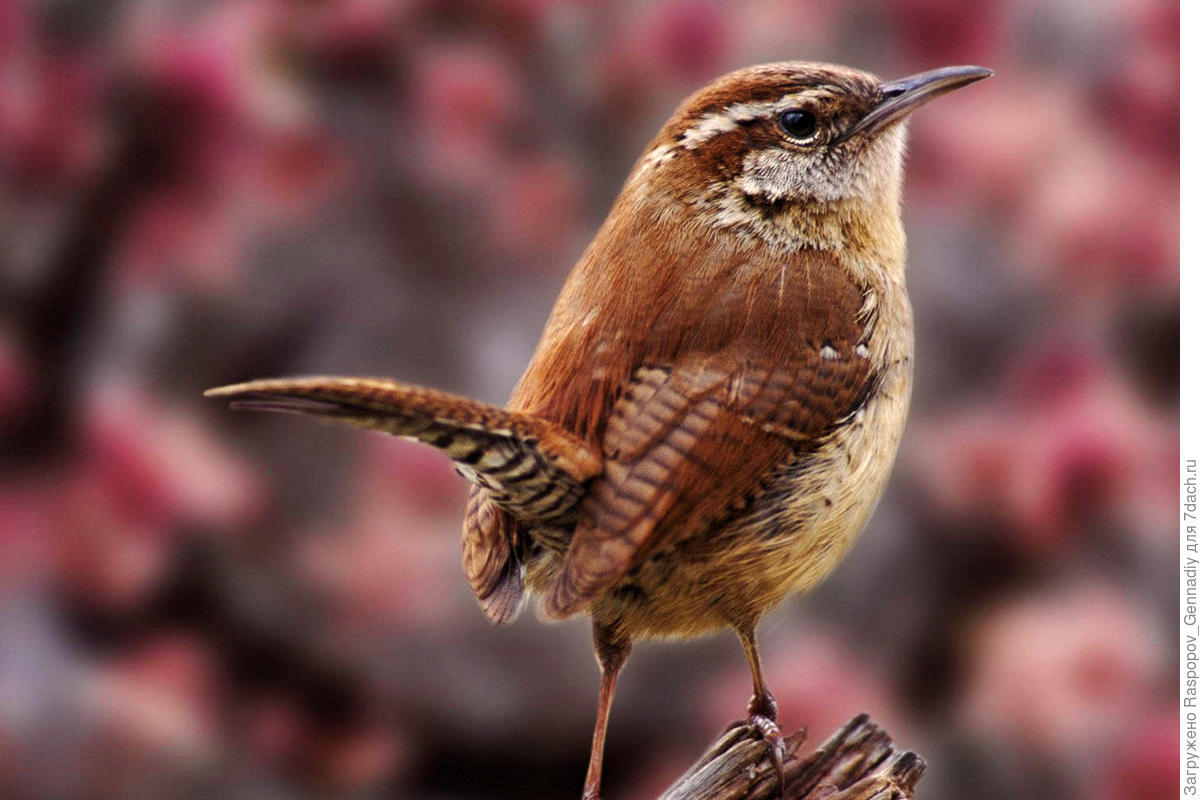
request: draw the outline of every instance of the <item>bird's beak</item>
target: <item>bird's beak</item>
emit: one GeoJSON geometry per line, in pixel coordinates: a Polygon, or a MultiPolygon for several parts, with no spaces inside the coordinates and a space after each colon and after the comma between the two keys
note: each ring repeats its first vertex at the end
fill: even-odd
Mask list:
{"type": "Polygon", "coordinates": [[[952,66],[928,71],[881,84],[879,88],[880,101],[842,136],[843,140],[852,136],[881,130],[907,116],[912,111],[939,96],[991,76],[994,72],[987,68],[976,66],[952,66]]]}

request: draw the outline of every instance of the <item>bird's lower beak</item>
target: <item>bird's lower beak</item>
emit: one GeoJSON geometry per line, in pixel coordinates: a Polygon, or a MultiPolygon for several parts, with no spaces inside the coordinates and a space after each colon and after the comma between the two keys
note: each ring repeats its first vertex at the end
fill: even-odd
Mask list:
{"type": "Polygon", "coordinates": [[[952,66],[928,71],[885,83],[879,86],[880,102],[850,128],[842,138],[880,130],[900,120],[917,108],[939,96],[991,76],[994,72],[987,68],[976,66],[952,66]]]}

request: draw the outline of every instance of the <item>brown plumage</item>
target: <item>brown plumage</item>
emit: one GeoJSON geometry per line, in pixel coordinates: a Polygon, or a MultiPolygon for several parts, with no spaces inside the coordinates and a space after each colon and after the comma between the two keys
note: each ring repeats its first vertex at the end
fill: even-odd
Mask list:
{"type": "Polygon", "coordinates": [[[442,392],[380,380],[323,378],[257,381],[210,391],[242,407],[299,412],[415,438],[444,452],[473,484],[463,528],[463,568],[485,614],[496,624],[512,620],[527,592],[539,597],[542,614],[557,619],[586,611],[592,618],[603,682],[585,797],[597,796],[605,731],[616,676],[635,638],[692,635],[726,626],[738,631],[750,662],[754,686],[749,715],[776,745],[775,705],[763,681],[753,633],[761,616],[790,592],[808,590],[827,575],[865,525],[889,473],[909,402],[912,340],[911,315],[904,286],[904,236],[898,219],[904,115],[930,98],[991,74],[977,67],[948,68],[885,84],[865,73],[826,65],[787,63],[753,68],[728,75],[686,100],[641,157],[604,225],[568,278],[532,360],[505,411],[442,392]]]}

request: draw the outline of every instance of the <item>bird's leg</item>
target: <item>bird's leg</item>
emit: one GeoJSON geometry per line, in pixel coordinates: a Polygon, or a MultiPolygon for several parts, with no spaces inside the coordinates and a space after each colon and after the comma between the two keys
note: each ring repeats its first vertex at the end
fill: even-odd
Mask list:
{"type": "Polygon", "coordinates": [[[776,771],[781,796],[784,788],[784,771],[783,762],[786,755],[786,745],[782,734],[777,724],[777,705],[763,678],[754,625],[743,628],[739,627],[737,631],[750,666],[753,684],[753,695],[748,706],[748,723],[755,728],[769,746],[772,762],[776,771]]]}
{"type": "Polygon", "coordinates": [[[617,677],[631,649],[631,642],[628,638],[616,636],[609,629],[594,623],[593,634],[596,655],[601,671],[601,682],[589,764],[583,792],[583,800],[598,800],[601,776],[601,771],[607,728],[617,677]]]}

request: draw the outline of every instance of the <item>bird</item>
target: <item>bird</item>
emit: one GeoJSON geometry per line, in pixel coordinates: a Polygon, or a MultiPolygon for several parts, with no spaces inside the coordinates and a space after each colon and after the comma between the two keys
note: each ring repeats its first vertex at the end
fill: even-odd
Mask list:
{"type": "Polygon", "coordinates": [[[912,311],[906,288],[906,242],[900,210],[908,114],[938,96],[988,77],[993,71],[979,66],[949,66],[886,82],[867,72],[831,64],[791,61],[748,67],[718,78],[683,101],[638,159],[598,232],[567,277],[529,364],[504,409],[435,389],[378,378],[313,377],[255,380],[206,391],[240,409],[298,413],[413,439],[442,451],[470,483],[461,538],[463,569],[485,617],[496,625],[511,622],[530,596],[545,620],[590,616],[601,682],[583,799],[598,799],[604,746],[617,677],[636,640],[688,637],[732,629],[741,640],[753,682],[746,719],[768,744],[782,790],[783,739],[759,657],[756,630],[763,615],[791,594],[808,592],[832,572],[867,523],[890,476],[910,404],[914,340],[912,311]]]}

